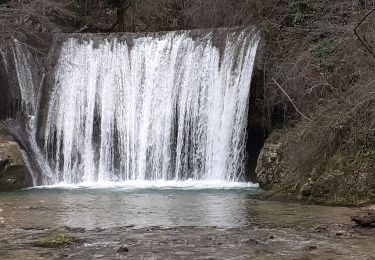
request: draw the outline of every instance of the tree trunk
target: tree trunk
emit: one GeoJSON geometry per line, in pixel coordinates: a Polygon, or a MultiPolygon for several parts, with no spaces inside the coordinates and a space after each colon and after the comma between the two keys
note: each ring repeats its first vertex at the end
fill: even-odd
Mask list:
{"type": "Polygon", "coordinates": [[[117,11],[118,27],[118,31],[120,32],[124,32],[125,30],[125,13],[126,9],[124,5],[120,5],[122,6],[118,7],[117,11]]]}

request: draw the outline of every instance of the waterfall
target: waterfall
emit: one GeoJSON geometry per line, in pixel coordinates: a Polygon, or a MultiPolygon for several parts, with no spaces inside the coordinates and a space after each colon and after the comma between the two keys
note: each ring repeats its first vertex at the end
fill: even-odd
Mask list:
{"type": "MultiPolygon", "coordinates": [[[[243,179],[244,170],[247,118],[252,73],[259,37],[255,30],[247,28],[238,32],[228,32],[220,44],[214,41],[214,32],[203,33],[193,37],[188,31],[163,33],[123,39],[119,37],[89,37],[81,38],[72,35],[63,42],[49,91],[47,110],[43,131],[44,143],[39,145],[44,160],[48,162],[48,175],[53,175],[54,182],[74,183],[137,180],[217,180],[238,181],[243,179]]],[[[18,72],[22,82],[20,86],[27,99],[37,100],[35,93],[27,94],[33,89],[24,84],[26,79],[22,71],[28,72],[27,65],[23,64],[24,69],[18,72]]],[[[32,106],[37,110],[38,106],[33,100],[32,106]]]]}

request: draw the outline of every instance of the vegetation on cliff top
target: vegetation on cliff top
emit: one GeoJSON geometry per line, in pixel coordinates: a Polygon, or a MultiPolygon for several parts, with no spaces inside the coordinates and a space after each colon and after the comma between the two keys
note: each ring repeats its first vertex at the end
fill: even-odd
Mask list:
{"type": "Polygon", "coordinates": [[[292,8],[293,12],[298,14],[298,24],[292,16],[288,28],[284,28],[280,34],[270,32],[274,40],[269,41],[270,46],[278,50],[267,57],[270,64],[266,66],[265,95],[265,108],[269,109],[269,129],[281,128],[281,133],[272,133],[269,143],[279,147],[278,163],[258,170],[260,186],[314,202],[334,204],[363,204],[375,201],[375,186],[374,149],[373,144],[375,136],[375,59],[370,48],[375,40],[375,34],[372,29],[375,19],[372,15],[367,16],[374,8],[375,3],[368,1],[307,1],[299,1],[299,8],[292,8]],[[353,31],[357,27],[357,34],[353,31]]]}

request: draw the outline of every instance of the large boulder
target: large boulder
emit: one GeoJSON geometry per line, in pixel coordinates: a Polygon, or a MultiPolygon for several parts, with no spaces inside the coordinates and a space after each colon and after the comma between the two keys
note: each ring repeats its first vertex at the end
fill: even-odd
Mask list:
{"type": "Polygon", "coordinates": [[[12,137],[9,133],[7,129],[4,125],[0,124],[0,192],[12,191],[32,186],[32,181],[24,160],[22,155],[22,151],[20,147],[17,143],[12,137]]]}
{"type": "Polygon", "coordinates": [[[277,192],[279,192],[281,188],[285,181],[286,173],[285,168],[286,168],[284,155],[285,145],[282,138],[284,136],[284,132],[274,131],[266,140],[258,158],[256,170],[257,179],[259,184],[262,189],[277,192]]]}
{"type": "Polygon", "coordinates": [[[260,153],[256,170],[257,178],[259,183],[262,188],[267,189],[272,189],[275,185],[280,184],[283,180],[282,181],[283,175],[283,171],[279,168],[283,168],[281,164],[282,164],[282,144],[278,142],[271,142],[269,141],[265,143],[263,148],[260,153]]]}

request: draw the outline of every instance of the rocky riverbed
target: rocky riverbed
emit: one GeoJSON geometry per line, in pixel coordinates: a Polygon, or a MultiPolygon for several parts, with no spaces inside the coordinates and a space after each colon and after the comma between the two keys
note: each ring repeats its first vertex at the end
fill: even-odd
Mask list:
{"type": "Polygon", "coordinates": [[[167,228],[158,226],[143,228],[123,227],[87,230],[83,228],[30,226],[13,229],[1,230],[2,234],[0,252],[2,259],[250,259],[374,259],[375,251],[372,246],[375,242],[375,237],[371,231],[354,228],[347,224],[339,224],[335,225],[323,225],[308,229],[293,227],[272,228],[259,226],[223,229],[212,227],[183,226],[167,228]],[[77,242],[46,245],[40,245],[41,241],[47,241],[56,236],[64,236],[67,240],[72,239],[77,242]]]}
{"type": "Polygon", "coordinates": [[[366,209],[338,207],[329,207],[260,200],[250,196],[255,192],[246,190],[222,191],[141,190],[124,192],[98,190],[90,191],[71,191],[67,190],[27,191],[16,193],[0,194],[0,259],[375,259],[375,233],[373,229],[357,227],[351,220],[351,215],[361,215],[366,209]],[[205,208],[198,200],[207,202],[205,208]],[[238,208],[229,208],[235,202],[238,208]],[[103,213],[110,210],[111,214],[103,213]]]}

